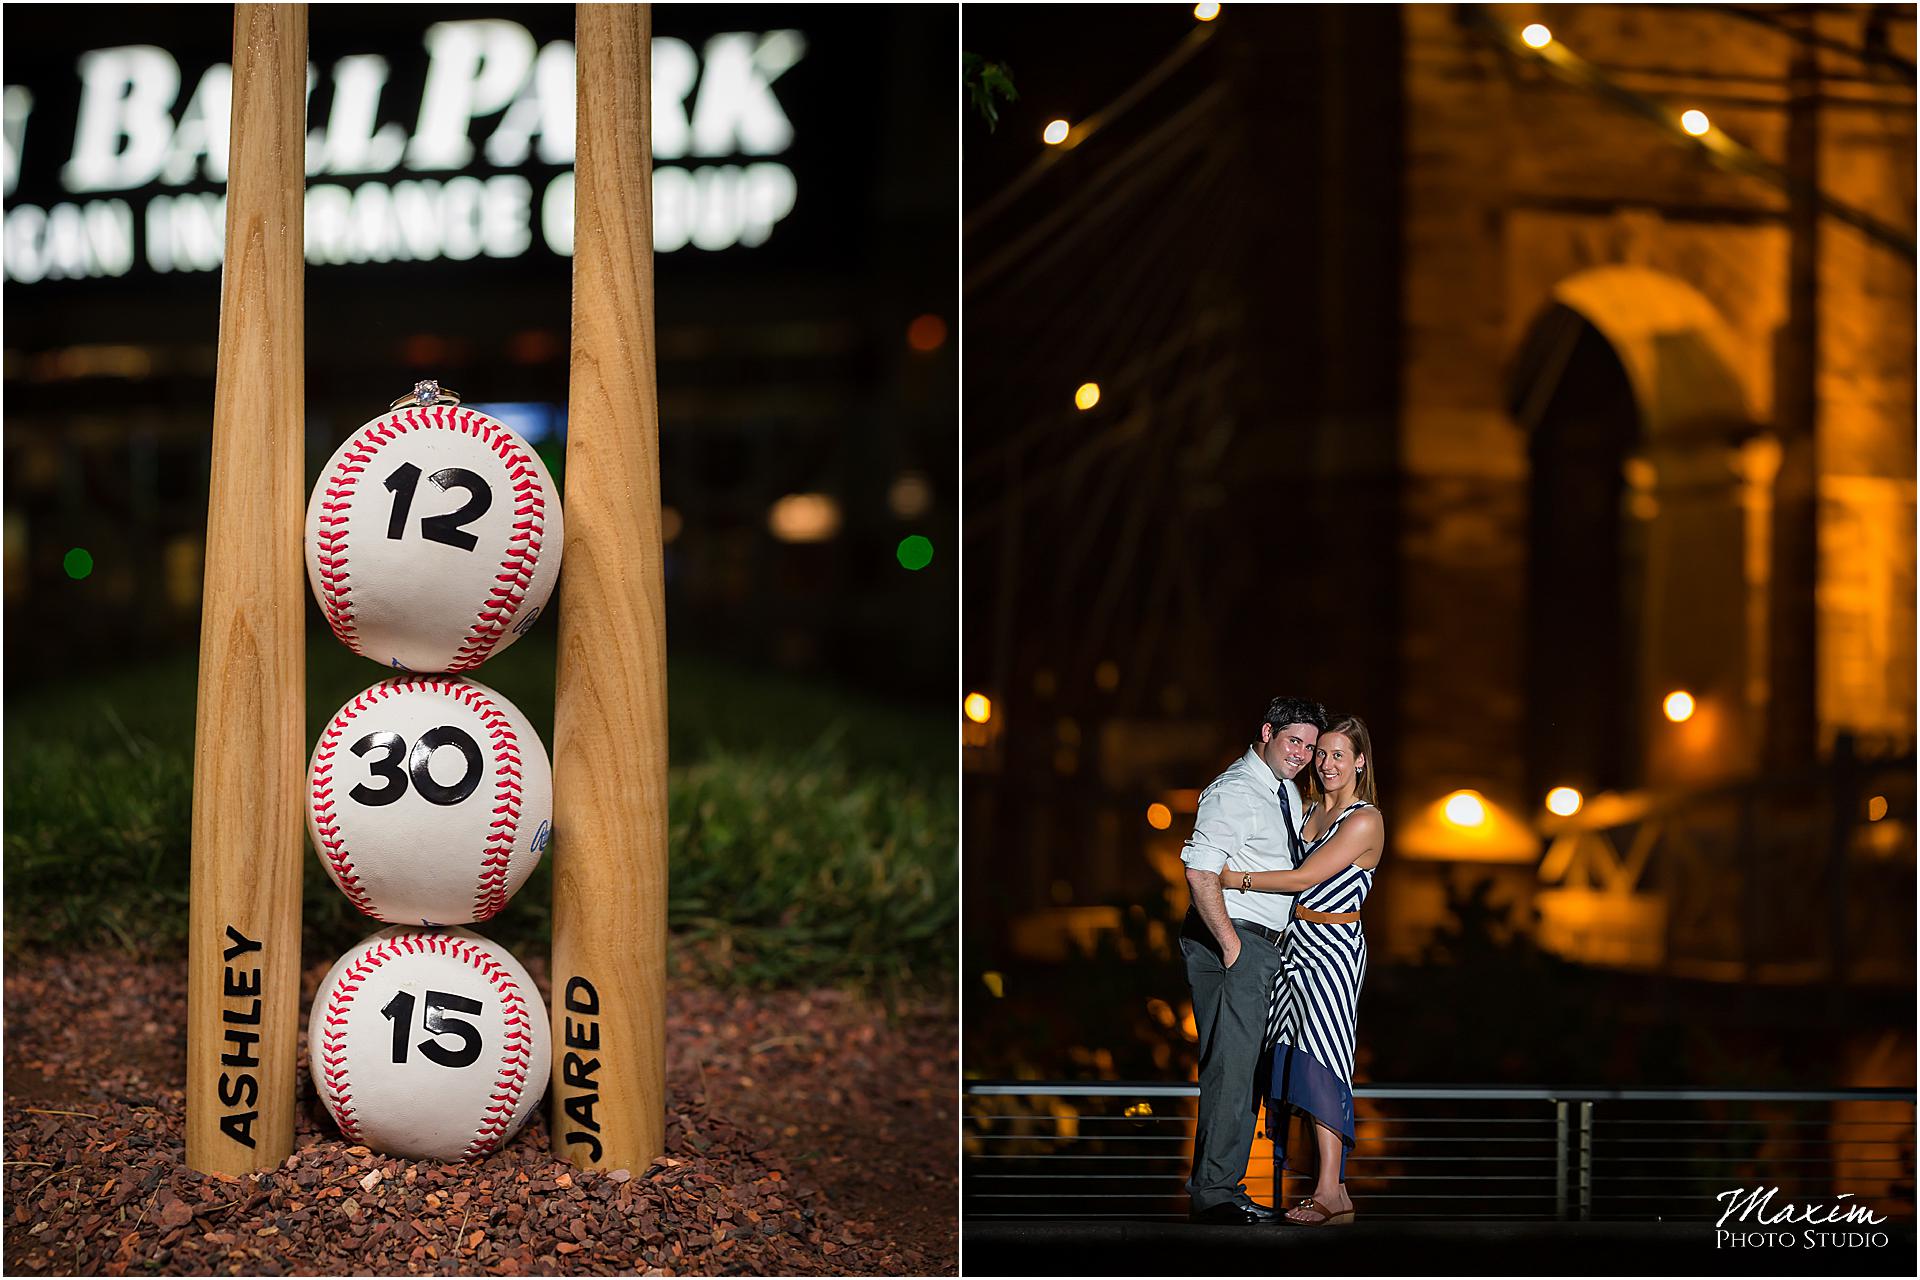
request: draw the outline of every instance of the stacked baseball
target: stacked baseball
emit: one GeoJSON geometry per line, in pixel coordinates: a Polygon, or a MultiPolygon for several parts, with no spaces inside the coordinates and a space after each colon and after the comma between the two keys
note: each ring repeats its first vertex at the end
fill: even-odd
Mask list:
{"type": "Polygon", "coordinates": [[[547,467],[517,434],[428,381],[353,434],[330,459],[309,500],[305,542],[310,585],[336,637],[356,652],[400,673],[357,694],[330,719],[313,752],[308,779],[308,823],[313,845],[333,882],[363,914],[390,925],[339,957],[315,995],[308,1028],[314,1086],[344,1136],[391,1154],[444,1159],[485,1156],[518,1132],[545,1091],[550,1065],[548,1014],[526,970],[504,947],[459,926],[494,917],[535,869],[549,838],[553,790],[549,755],[524,715],[501,694],[463,676],[523,635],[545,608],[559,570],[563,537],[561,506],[547,467]]]}

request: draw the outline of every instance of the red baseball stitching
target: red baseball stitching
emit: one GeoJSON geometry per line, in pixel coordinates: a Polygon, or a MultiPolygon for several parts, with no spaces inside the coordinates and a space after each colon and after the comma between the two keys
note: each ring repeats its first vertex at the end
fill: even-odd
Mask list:
{"type": "Polygon", "coordinates": [[[539,557],[544,533],[544,492],[537,469],[515,435],[493,420],[465,409],[449,415],[446,406],[434,406],[429,414],[413,408],[367,425],[351,443],[326,481],[318,522],[315,556],[324,612],[335,635],[352,650],[363,655],[353,611],[347,538],[348,510],[357,483],[382,447],[411,430],[443,429],[477,437],[503,461],[513,484],[514,521],[494,585],[447,669],[452,673],[470,670],[486,660],[523,602],[539,557]]]}
{"type": "Polygon", "coordinates": [[[475,968],[493,985],[501,1000],[504,1032],[500,1065],[475,1135],[462,1152],[463,1159],[483,1155],[499,1146],[529,1079],[533,1023],[517,983],[506,968],[476,944],[442,934],[406,934],[378,943],[349,965],[329,994],[321,1048],[323,1100],[345,1137],[356,1139],[362,1136],[352,1103],[345,1035],[348,1011],[357,992],[370,974],[388,959],[427,952],[451,956],[475,968]]]}
{"type": "Polygon", "coordinates": [[[338,712],[321,736],[315,755],[311,793],[312,816],[321,845],[319,852],[333,872],[337,883],[361,913],[389,923],[398,923],[379,913],[362,885],[334,812],[332,762],[340,739],[353,717],[398,693],[423,690],[445,694],[478,714],[488,735],[490,755],[497,779],[492,816],[481,858],[473,904],[476,922],[491,918],[506,904],[506,883],[518,829],[522,800],[522,761],[514,725],[494,701],[468,682],[412,674],[393,678],[362,692],[338,712]]]}
{"type": "MultiPolygon", "coordinates": [[[[456,429],[477,435],[504,462],[513,483],[514,521],[495,583],[462,645],[447,669],[451,672],[468,671],[486,661],[523,601],[540,554],[544,531],[544,494],[537,470],[516,436],[491,420],[467,410],[458,410],[456,429]]],[[[435,406],[432,415],[435,425],[447,426],[445,407],[435,406]]]]}

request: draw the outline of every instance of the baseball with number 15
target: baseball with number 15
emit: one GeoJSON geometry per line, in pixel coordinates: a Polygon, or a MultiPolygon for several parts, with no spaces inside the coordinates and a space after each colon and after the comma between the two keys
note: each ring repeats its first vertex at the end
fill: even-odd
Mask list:
{"type": "Polygon", "coordinates": [[[544,610],[559,572],[563,540],[562,507],[551,476],[538,454],[504,423],[459,405],[454,395],[425,380],[392,411],[363,425],[333,454],[312,491],[307,514],[305,547],[310,586],[334,634],[349,648],[385,666],[423,673],[469,671],[514,642],[544,610]]]}
{"type": "Polygon", "coordinates": [[[463,929],[431,931],[401,927],[375,933],[341,957],[323,979],[312,1003],[308,1039],[310,1071],[319,1095],[344,1136],[391,1155],[450,1160],[483,1157],[502,1146],[524,1124],[546,1089],[551,1065],[549,1024],[545,1005],[526,970],[503,946],[463,929]]]}

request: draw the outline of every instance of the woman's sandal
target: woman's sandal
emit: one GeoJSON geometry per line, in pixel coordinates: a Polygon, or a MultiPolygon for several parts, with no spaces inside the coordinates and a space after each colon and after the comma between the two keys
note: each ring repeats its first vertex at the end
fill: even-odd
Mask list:
{"type": "Polygon", "coordinates": [[[1307,1197],[1295,1210],[1305,1209],[1318,1214],[1317,1218],[1306,1221],[1287,1215],[1287,1220],[1295,1225],[1314,1227],[1326,1225],[1351,1225],[1355,1219],[1355,1211],[1351,1209],[1336,1215],[1312,1197],[1307,1197]]]}

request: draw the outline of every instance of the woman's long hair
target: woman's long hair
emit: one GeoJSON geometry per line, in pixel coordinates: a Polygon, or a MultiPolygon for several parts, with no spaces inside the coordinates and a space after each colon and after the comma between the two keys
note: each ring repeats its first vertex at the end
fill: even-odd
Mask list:
{"type": "MultiPolygon", "coordinates": [[[[1377,773],[1369,732],[1360,717],[1350,715],[1334,719],[1322,734],[1341,733],[1352,742],[1355,754],[1364,758],[1365,766],[1356,777],[1355,798],[1377,806],[1377,773]]],[[[1324,787],[1317,769],[1311,769],[1313,798],[1317,801],[1325,801],[1324,787]]]]}

